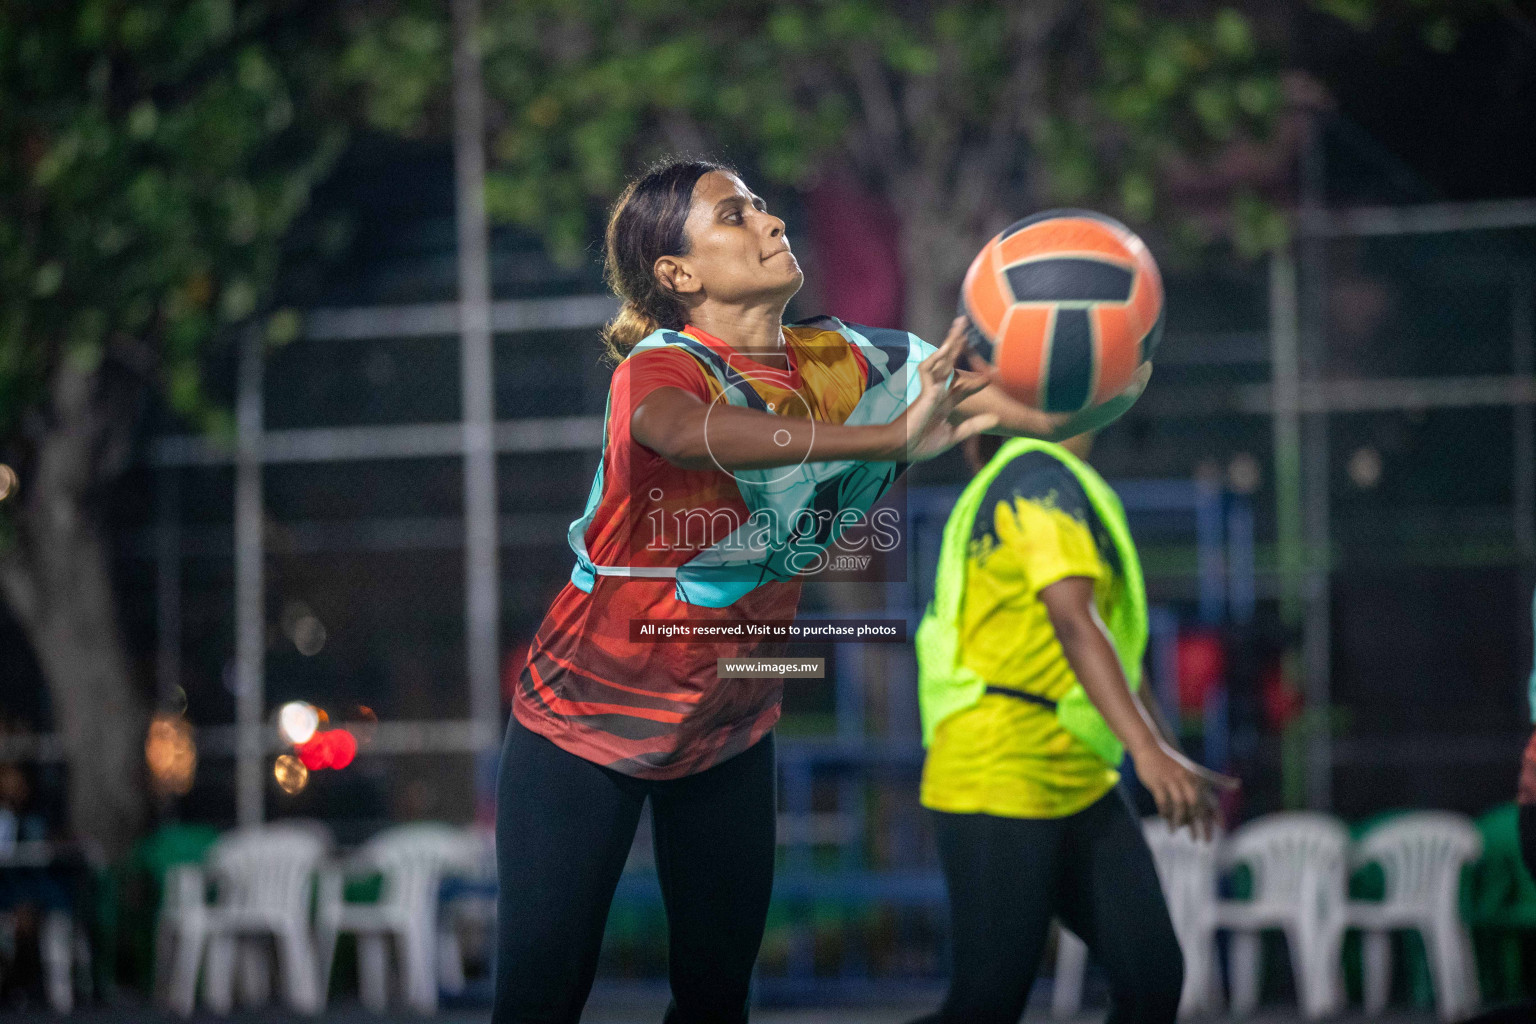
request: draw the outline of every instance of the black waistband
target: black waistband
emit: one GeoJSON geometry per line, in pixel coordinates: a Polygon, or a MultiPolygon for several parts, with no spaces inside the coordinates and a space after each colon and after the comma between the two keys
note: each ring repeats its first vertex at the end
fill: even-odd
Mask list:
{"type": "Polygon", "coordinates": [[[1054,712],[1057,707],[1057,702],[1035,694],[1009,688],[989,685],[985,687],[985,694],[995,694],[1021,700],[1044,707],[1054,712]]]}

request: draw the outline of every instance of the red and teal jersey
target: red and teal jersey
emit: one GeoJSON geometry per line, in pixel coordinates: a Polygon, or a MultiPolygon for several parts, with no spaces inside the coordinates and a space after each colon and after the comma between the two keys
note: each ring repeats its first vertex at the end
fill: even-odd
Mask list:
{"type": "Polygon", "coordinates": [[[770,679],[718,679],[716,659],[770,653],[755,640],[700,643],[632,641],[630,620],[720,622],[793,619],[802,582],[769,551],[720,573],[720,562],[765,506],[795,502],[816,507],[839,499],[867,509],[904,468],[896,463],[819,463],[771,473],[681,469],[634,440],[629,430],[632,412],[655,388],[678,387],[706,402],[725,401],[778,415],[840,424],[891,420],[916,391],[916,375],[906,372],[934,349],[907,332],[858,327],[820,318],[784,328],[789,368],[762,365],[695,327],[653,335],[615,369],[610,388],[604,451],[587,510],[572,526],[571,540],[578,557],[571,581],[560,591],[535,636],[514,694],[513,712],[521,723],[575,754],[633,776],[662,779],[697,773],[740,752],[761,738],[779,717],[783,683],[770,679]],[[676,572],[675,578],[645,574],[659,570],[676,572]]]}

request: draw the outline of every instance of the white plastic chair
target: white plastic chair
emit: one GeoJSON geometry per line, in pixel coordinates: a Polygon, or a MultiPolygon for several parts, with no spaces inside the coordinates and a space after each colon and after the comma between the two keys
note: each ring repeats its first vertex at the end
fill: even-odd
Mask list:
{"type": "Polygon", "coordinates": [[[1184,978],[1179,1007],[1180,1018],[1218,1009],[1220,1002],[1215,957],[1217,856],[1224,837],[1219,829],[1210,841],[1198,840],[1188,828],[1172,831],[1161,817],[1148,817],[1143,823],[1184,961],[1184,978]]]}
{"type": "MultiPolygon", "coordinates": [[[[1181,1018],[1215,1008],[1214,946],[1215,860],[1219,835],[1210,842],[1198,841],[1187,828],[1172,832],[1163,818],[1155,816],[1142,820],[1185,965],[1179,1012],[1181,1018]]],[[[1088,951],[1083,941],[1063,926],[1058,939],[1056,971],[1052,992],[1052,1016],[1059,1019],[1075,1017],[1080,1011],[1088,951]]]]}
{"type": "Polygon", "coordinates": [[[1088,957],[1088,947],[1077,935],[1058,922],[1057,956],[1052,988],[1051,1016],[1056,1019],[1069,1019],[1077,1016],[1080,1012],[1088,957]]]}
{"type": "Polygon", "coordinates": [[[459,893],[445,905],[439,902],[437,958],[438,964],[438,985],[440,993],[456,996],[463,994],[466,988],[464,948],[461,942],[461,933],[467,929],[478,934],[483,943],[487,934],[494,933],[496,914],[495,892],[497,876],[494,830],[472,827],[470,831],[480,845],[477,870],[456,873],[460,878],[477,884],[475,893],[459,893]]]}
{"type": "Polygon", "coordinates": [[[1256,819],[1234,832],[1217,854],[1222,870],[1246,863],[1253,876],[1253,898],[1246,900],[1218,900],[1213,908],[1215,927],[1231,931],[1230,978],[1232,1009],[1237,1016],[1251,1013],[1259,1003],[1260,933],[1266,929],[1280,929],[1286,938],[1303,1015],[1313,1019],[1340,1011],[1344,1000],[1341,965],[1348,835],[1343,825],[1331,816],[1310,812],[1281,812],[1256,819]]]}
{"type": "Polygon", "coordinates": [[[1458,907],[1461,869],[1482,854],[1482,840],[1474,824],[1464,816],[1446,812],[1415,812],[1391,819],[1364,835],[1352,852],[1352,865],[1380,864],[1384,875],[1384,898],[1380,901],[1350,901],[1345,908],[1348,926],[1362,929],[1365,1007],[1371,1017],[1381,1013],[1387,1004],[1391,974],[1391,931],[1416,930],[1422,935],[1428,957],[1439,1016],[1444,1020],[1459,1019],[1476,1010],[1480,997],[1471,941],[1458,907]]]}
{"type": "Polygon", "coordinates": [[[90,979],[90,948],[84,930],[78,927],[72,915],[68,911],[55,909],[46,914],[42,923],[39,941],[49,1008],[56,1013],[69,1014],[74,1008],[74,985],[76,964],[80,965],[82,979],[90,979]]]}
{"type": "MultiPolygon", "coordinates": [[[[58,1014],[69,1014],[74,1007],[75,993],[74,986],[76,961],[82,965],[81,978],[89,979],[89,949],[83,931],[79,929],[68,911],[53,909],[43,916],[38,936],[38,942],[45,994],[49,1009],[58,1014]]],[[[13,950],[17,942],[15,914],[0,914],[0,946],[13,950]]]]}
{"type": "MultiPolygon", "coordinates": [[[[172,1008],[186,1017],[194,1011],[197,976],[206,951],[204,998],[210,1008],[221,1015],[232,1010],[237,939],[249,942],[271,936],[277,947],[286,1002],[297,1012],[318,1013],[322,1006],[310,928],[312,892],[316,870],[331,845],[328,832],[315,822],[288,822],[233,829],[207,851],[206,870],[186,864],[173,869],[167,880],[167,894],[160,918],[160,950],[162,967],[169,962],[167,999],[172,1008]],[[207,885],[212,880],[216,894],[213,903],[207,900],[207,885]]],[[[250,946],[241,963],[242,995],[255,1002],[265,995],[268,968],[264,947],[250,946]]]]}
{"type": "Polygon", "coordinates": [[[438,998],[439,954],[457,956],[457,948],[439,951],[438,898],[441,879],[448,874],[478,875],[483,868],[485,843],[480,834],[438,823],[417,823],[389,829],[372,838],[347,865],[322,873],[317,923],[322,987],[328,983],[338,937],[343,932],[357,935],[360,996],[365,1007],[380,1013],[387,1007],[388,940],[395,939],[407,1004],[423,1014],[436,1011],[438,998]],[[380,899],[372,903],[351,903],[344,900],[343,889],[346,874],[382,874],[380,899]]]}

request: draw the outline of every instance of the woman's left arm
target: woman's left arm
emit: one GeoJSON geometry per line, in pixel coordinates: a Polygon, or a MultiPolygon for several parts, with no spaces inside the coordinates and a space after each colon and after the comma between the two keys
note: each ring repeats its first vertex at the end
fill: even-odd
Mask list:
{"type": "Polygon", "coordinates": [[[998,426],[984,432],[1006,436],[1025,436],[1057,441],[1102,428],[1117,419],[1135,403],[1145,389],[1151,375],[1151,362],[1139,367],[1127,388],[1115,397],[1097,406],[1072,414],[1054,414],[1035,409],[1008,396],[995,381],[958,403],[950,419],[989,413],[998,417],[998,426]]]}

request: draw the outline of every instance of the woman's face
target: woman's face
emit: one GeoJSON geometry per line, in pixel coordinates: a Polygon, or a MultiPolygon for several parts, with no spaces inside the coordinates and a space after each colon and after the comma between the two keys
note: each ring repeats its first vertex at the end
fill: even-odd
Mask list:
{"type": "Polygon", "coordinates": [[[783,221],[767,212],[764,202],[733,174],[709,171],[696,182],[685,227],[689,248],[687,256],[666,256],[657,261],[656,272],[692,305],[705,298],[729,304],[784,303],[799,290],[804,276],[785,236],[783,221]]]}

